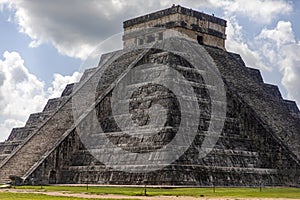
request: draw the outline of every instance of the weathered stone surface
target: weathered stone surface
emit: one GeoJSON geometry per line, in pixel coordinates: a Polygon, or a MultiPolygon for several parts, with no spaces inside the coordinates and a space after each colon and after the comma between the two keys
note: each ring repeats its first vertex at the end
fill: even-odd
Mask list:
{"type": "Polygon", "coordinates": [[[7,140],[10,141],[19,141],[23,140],[29,136],[32,132],[35,129],[31,128],[21,127],[23,128],[13,128],[10,135],[7,140]]]}
{"type": "Polygon", "coordinates": [[[251,74],[247,73],[247,69],[240,66],[238,62],[230,57],[227,52],[217,49],[206,47],[206,48],[217,64],[221,73],[231,89],[236,91],[239,95],[254,111],[259,117],[261,121],[269,127],[272,130],[273,134],[285,144],[287,144],[297,157],[300,158],[300,127],[299,118],[296,118],[293,114],[287,107],[285,102],[282,98],[277,86],[274,86],[260,82],[256,82],[257,78],[253,78],[251,74]]]}
{"type": "Polygon", "coordinates": [[[200,12],[185,8],[178,5],[170,8],[146,15],[125,21],[123,24],[124,30],[124,47],[128,47],[150,43],[154,41],[159,41],[166,37],[168,33],[164,31],[159,31],[160,27],[162,29],[167,28],[165,29],[175,30],[183,33],[194,40],[199,42],[199,43],[225,49],[225,42],[226,36],[225,32],[226,26],[226,21],[222,19],[200,12]],[[136,30],[140,30],[146,27],[154,27],[158,28],[158,32],[152,33],[148,33],[146,30],[146,33],[136,33],[136,30]]]}
{"type": "Polygon", "coordinates": [[[66,101],[67,97],[66,96],[70,95],[72,93],[72,89],[73,85],[72,87],[69,83],[69,85],[67,85],[65,90],[63,91],[62,96],[63,97],[53,99],[49,99],[46,105],[43,110],[44,113],[51,112],[52,112],[58,109],[61,104],[65,101],[66,101]]]}
{"type": "Polygon", "coordinates": [[[62,93],[61,97],[62,95],[62,97],[71,95],[73,90],[74,84],[73,82],[73,84],[69,84],[67,85],[62,93]]]}
{"type": "MultiPolygon", "coordinates": [[[[180,159],[159,171],[153,172],[146,174],[130,173],[115,171],[106,167],[91,155],[80,142],[79,138],[75,132],[69,135],[44,161],[34,172],[30,177],[43,177],[43,181],[47,182],[49,171],[55,172],[55,179],[57,183],[83,183],[118,184],[153,184],[180,185],[197,185],[256,186],[260,184],[271,185],[295,185],[299,184],[299,161],[293,155],[290,149],[274,136],[268,125],[264,124],[261,119],[232,86],[227,86],[227,117],[222,134],[213,151],[206,157],[201,159],[197,158],[199,145],[201,145],[207,125],[201,127],[198,135],[189,149],[180,159]],[[59,162],[55,166],[53,165],[58,158],[59,162]]],[[[143,152],[147,145],[153,146],[153,144],[157,143],[155,138],[148,141],[139,141],[129,140],[120,133],[112,135],[111,141],[116,141],[114,144],[124,146],[130,150],[143,152]]],[[[99,105],[99,116],[100,122],[106,132],[111,133],[120,131],[109,116],[111,115],[109,105],[110,94],[99,105]]],[[[140,64],[144,62],[155,62],[168,63],[176,69],[175,63],[186,63],[182,60],[177,60],[175,55],[169,54],[159,54],[152,52],[140,64]]],[[[194,81],[201,81],[196,74],[190,73],[186,73],[187,79],[194,81]]],[[[153,98],[146,101],[146,102],[141,99],[137,101],[137,105],[145,104],[147,109],[148,101],[159,101],[159,98],[153,98]]],[[[141,123],[145,123],[143,117],[136,116],[141,123]]],[[[203,115],[203,125],[205,123],[207,115],[203,115]]],[[[204,92],[200,92],[203,99],[207,94],[204,92]]],[[[164,99],[164,95],[161,94],[156,96],[164,99]]],[[[153,86],[148,86],[147,90],[151,91],[153,86]]],[[[165,141],[164,137],[157,140],[165,141]]],[[[180,68],[182,73],[185,70],[180,68]]],[[[186,71],[189,72],[187,65],[186,71]]],[[[173,105],[168,103],[164,105],[173,105]]],[[[204,104],[209,108],[208,104],[204,104]]],[[[264,87],[263,82],[261,87],[264,87]]],[[[164,101],[159,102],[164,104],[164,101]]]]}
{"type": "MultiPolygon", "coordinates": [[[[207,73],[205,68],[196,68],[181,56],[186,52],[176,54],[156,49],[142,50],[137,50],[125,53],[109,65],[102,69],[94,68],[86,70],[78,84],[83,98],[88,98],[94,95],[94,104],[88,104],[83,100],[79,106],[86,109],[87,113],[81,113],[80,118],[74,123],[72,110],[74,94],[73,90],[75,85],[68,85],[62,94],[61,98],[49,100],[43,112],[31,115],[24,128],[14,129],[6,142],[0,144],[0,152],[3,159],[0,165],[0,177],[3,182],[8,179],[10,175],[21,177],[25,184],[80,183],[119,184],[154,184],[173,185],[218,186],[250,186],[267,185],[300,186],[300,112],[295,102],[284,100],[276,86],[265,84],[258,70],[246,67],[241,57],[237,54],[209,46],[199,46],[199,52],[210,55],[217,65],[225,85],[227,102],[226,118],[222,132],[219,139],[211,152],[205,157],[199,157],[200,148],[204,139],[209,133],[208,129],[214,100],[210,98],[210,92],[215,92],[214,87],[206,83],[203,78],[207,73]],[[177,133],[183,115],[190,114],[180,110],[179,101],[184,101],[190,105],[195,101],[200,109],[198,130],[194,139],[189,147],[178,159],[156,171],[143,173],[120,171],[107,166],[95,158],[91,151],[106,151],[99,143],[97,133],[92,132],[93,127],[85,126],[95,118],[110,142],[115,146],[110,148],[121,148],[129,152],[144,154],[160,149],[171,141],[177,133]],[[130,82],[125,88],[129,91],[133,90],[132,95],[127,99],[123,99],[115,103],[122,105],[128,102],[129,108],[129,113],[121,109],[116,116],[112,112],[113,90],[128,71],[139,68],[142,75],[166,72],[164,66],[179,72],[192,87],[196,95],[196,99],[182,95],[176,96],[172,91],[160,84],[148,83],[146,77],[141,75],[136,77],[136,82],[130,82]],[[131,120],[135,124],[143,128],[142,133],[150,137],[139,138],[122,131],[114,118],[119,117],[124,121],[131,120]],[[156,127],[151,124],[152,119],[159,125],[159,116],[164,114],[166,109],[167,115],[164,128],[155,133],[156,127]],[[94,140],[87,149],[79,132],[84,130],[94,140]],[[154,105],[160,105],[161,109],[150,117],[148,111],[154,105]],[[103,76],[98,77],[97,70],[103,70],[103,76]],[[90,111],[93,107],[96,111],[95,117],[90,111]]],[[[174,12],[179,13],[176,7],[169,10],[159,12],[123,23],[126,28],[159,19],[174,12]]],[[[182,14],[195,16],[207,21],[213,21],[223,26],[223,21],[211,16],[207,17],[180,7],[182,14]]],[[[115,160],[111,161],[121,166],[128,165],[134,169],[148,167],[142,162],[132,165],[115,160]]],[[[102,56],[100,63],[105,63],[111,54],[102,56]]],[[[175,80],[175,84],[184,84],[179,80],[175,80]]],[[[185,133],[190,132],[187,127],[185,133]]]]}
{"type": "MultiPolygon", "coordinates": [[[[53,114],[59,109],[62,104],[66,102],[67,98],[67,93],[63,93],[62,97],[54,99],[49,100],[41,113],[37,113],[30,115],[30,116],[25,126],[26,127],[14,128],[8,138],[5,142],[0,143],[0,161],[1,161],[0,165],[3,167],[10,158],[10,157],[15,155],[16,151],[20,151],[19,148],[23,148],[23,144],[24,145],[30,140],[35,144],[30,148],[38,148],[30,151],[26,150],[26,154],[28,154],[28,156],[36,154],[36,156],[39,155],[35,152],[39,152],[40,145],[51,145],[47,144],[48,138],[43,134],[38,137],[42,138],[44,139],[33,139],[38,136],[35,136],[43,124],[50,119],[53,114]]],[[[17,163],[13,163],[14,167],[18,168],[27,162],[25,155],[23,159],[22,157],[17,163]],[[18,163],[21,162],[22,164],[18,163]]],[[[2,182],[6,182],[4,181],[9,179],[8,178],[7,174],[4,172],[5,175],[2,174],[1,178],[2,182]]],[[[24,175],[17,172],[10,172],[9,171],[10,175],[19,176],[24,175]]],[[[70,90],[71,84],[66,87],[65,91],[70,90]]],[[[49,137],[49,141],[51,141],[51,137],[49,137]]],[[[48,133],[51,134],[51,131],[48,133]]],[[[28,144],[31,145],[31,143],[28,144]]]]}
{"type": "Polygon", "coordinates": [[[128,20],[123,23],[124,28],[127,28],[136,25],[144,23],[148,21],[154,21],[156,20],[172,14],[180,13],[185,15],[192,16],[201,20],[210,22],[218,24],[222,26],[226,26],[226,21],[220,18],[219,18],[203,13],[190,9],[185,8],[178,5],[171,8],[170,8],[146,15],[132,19],[128,20]]]}

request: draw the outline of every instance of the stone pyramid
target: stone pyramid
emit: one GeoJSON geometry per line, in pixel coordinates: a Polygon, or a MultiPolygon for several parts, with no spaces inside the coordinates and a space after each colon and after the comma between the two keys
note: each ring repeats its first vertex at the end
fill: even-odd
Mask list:
{"type": "Polygon", "coordinates": [[[49,100],[42,112],[31,114],[25,126],[13,129],[7,141],[0,143],[0,182],[16,181],[20,184],[52,184],[59,183],[130,184],[216,186],[255,186],[259,185],[282,186],[300,186],[300,113],[295,102],[283,99],[277,86],[264,83],[259,70],[247,67],[240,56],[225,50],[225,35],[226,21],[222,19],[179,6],[173,7],[130,20],[124,22],[124,49],[102,55],[98,67],[87,69],[78,83],[67,85],[60,98],[49,100]]]}

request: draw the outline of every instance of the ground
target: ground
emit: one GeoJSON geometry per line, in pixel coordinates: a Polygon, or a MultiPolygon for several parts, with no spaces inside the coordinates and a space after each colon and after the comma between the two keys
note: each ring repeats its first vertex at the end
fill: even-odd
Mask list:
{"type": "Polygon", "coordinates": [[[123,199],[138,200],[136,199],[145,200],[169,200],[173,199],[180,200],[208,200],[256,200],[260,199],[267,200],[277,199],[275,200],[296,199],[300,199],[300,188],[194,188],[150,187],[148,185],[147,192],[147,196],[143,196],[145,187],[129,187],[93,186],[84,185],[86,186],[39,186],[31,187],[33,186],[10,188],[5,188],[0,190],[0,200],[9,200],[14,199],[18,200],[25,199],[37,200],[44,199],[69,200],[96,199],[125,200],[123,199]]]}

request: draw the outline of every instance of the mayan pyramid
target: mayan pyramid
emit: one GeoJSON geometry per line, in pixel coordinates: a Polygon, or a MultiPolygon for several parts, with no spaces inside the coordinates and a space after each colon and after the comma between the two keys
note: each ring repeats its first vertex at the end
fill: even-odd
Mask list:
{"type": "Polygon", "coordinates": [[[123,49],[102,55],[98,66],[86,70],[78,83],[67,85],[60,98],[49,99],[42,112],[31,114],[25,126],[13,129],[8,139],[0,144],[0,179],[3,183],[18,179],[18,184],[92,183],[97,184],[130,184],[216,186],[255,186],[260,185],[281,186],[300,186],[300,112],[295,102],[283,99],[277,86],[264,83],[259,70],[247,67],[239,55],[225,50],[226,33],[226,21],[219,18],[179,6],[174,6],[170,8],[132,19],[124,22],[123,49]]]}

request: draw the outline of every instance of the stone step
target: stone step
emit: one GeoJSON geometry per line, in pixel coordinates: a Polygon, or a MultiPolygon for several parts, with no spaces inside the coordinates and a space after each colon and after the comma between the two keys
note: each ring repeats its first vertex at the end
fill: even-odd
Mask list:
{"type": "MultiPolygon", "coordinates": [[[[235,155],[249,157],[258,157],[259,155],[259,153],[255,151],[236,150],[225,149],[221,149],[213,148],[215,149],[211,150],[211,154],[226,155],[230,156],[231,155],[235,155]]],[[[85,149],[80,149],[82,150],[77,150],[75,154],[77,154],[86,155],[90,153],[90,151],[85,149]]]]}
{"type": "Polygon", "coordinates": [[[2,147],[10,146],[14,145],[18,145],[24,141],[22,140],[17,140],[13,141],[9,141],[1,142],[0,145],[2,147]]]}
{"type": "MultiPolygon", "coordinates": [[[[196,158],[199,153],[197,149],[193,150],[188,150],[189,154],[189,157],[182,155],[179,161],[181,165],[183,164],[196,167],[202,165],[216,167],[228,167],[251,168],[264,168],[269,167],[262,164],[259,156],[257,152],[253,152],[246,154],[245,153],[233,154],[219,153],[214,151],[210,152],[207,156],[198,160],[191,160],[191,158],[196,158]]],[[[97,150],[93,150],[89,151],[87,150],[85,151],[80,151],[73,155],[72,159],[71,166],[89,165],[93,159],[89,158],[91,152],[97,154],[97,150]]],[[[111,163],[115,163],[116,165],[123,164],[117,160],[115,161],[110,161],[111,163]]],[[[142,165],[143,161],[140,163],[134,163],[138,165],[142,165]]],[[[97,164],[97,160],[93,162],[97,164]]],[[[99,151],[100,154],[103,151],[99,151]]],[[[99,165],[101,163],[98,161],[99,165]]],[[[109,159],[109,157],[106,158],[109,159]]]]}
{"type": "Polygon", "coordinates": [[[28,125],[36,124],[41,126],[36,130],[26,139],[23,144],[19,146],[16,150],[1,163],[0,168],[0,177],[7,179],[11,175],[15,175],[21,177],[38,161],[47,150],[49,150],[67,129],[66,127],[70,127],[73,122],[71,107],[70,103],[65,103],[58,112],[52,113],[52,117],[49,113],[44,113],[32,115],[29,121],[28,125]],[[17,164],[22,162],[22,165],[17,164]],[[41,124],[37,123],[39,120],[41,124]]]}
{"type": "Polygon", "coordinates": [[[67,84],[61,95],[61,97],[71,96],[70,95],[72,94],[74,86],[76,83],[70,83],[72,84],[67,84]]]}
{"type": "Polygon", "coordinates": [[[300,114],[299,108],[298,107],[295,101],[288,100],[284,100],[284,103],[287,107],[291,113],[296,114],[300,114]]]}
{"type": "MultiPolygon", "coordinates": [[[[105,89],[104,93],[101,93],[101,96],[94,102],[82,113],[74,124],[74,121],[71,104],[72,102],[71,100],[72,96],[52,115],[50,119],[43,124],[33,136],[26,141],[18,150],[14,155],[10,156],[7,160],[1,167],[0,173],[0,177],[6,177],[10,174],[14,174],[19,176],[26,180],[45,160],[75,129],[89,114],[95,107],[113,88],[120,79],[115,79],[111,87],[105,89]],[[18,168],[13,165],[17,159],[24,159],[24,166],[18,168]],[[23,155],[23,157],[19,156],[23,155]]],[[[121,74],[118,75],[123,76],[145,55],[146,49],[145,51],[135,52],[135,57],[127,60],[127,64],[121,74]]],[[[82,90],[85,86],[89,87],[89,84],[93,83],[94,80],[92,78],[87,80],[79,86],[73,94],[77,94],[78,90],[82,90]]]]}
{"type": "MultiPolygon", "coordinates": [[[[202,174],[213,177],[216,181],[220,177],[219,183],[222,181],[226,182],[227,178],[242,182],[249,178],[249,182],[264,179],[273,179],[277,180],[277,172],[275,168],[277,167],[276,159],[273,158],[277,156],[277,153],[266,155],[275,148],[278,149],[273,143],[271,148],[259,146],[268,139],[266,130],[260,131],[261,127],[254,127],[259,123],[255,121],[252,126],[246,127],[243,120],[247,119],[248,120],[252,117],[251,112],[246,112],[238,106],[240,102],[233,102],[228,112],[229,112],[230,116],[239,116],[239,118],[233,118],[226,121],[226,131],[221,135],[216,147],[219,147],[218,151],[212,152],[200,162],[201,161],[193,163],[197,158],[197,147],[200,146],[204,133],[198,135],[197,143],[189,149],[187,150],[186,155],[182,155],[181,160],[177,163],[181,163],[181,165],[174,164],[174,167],[170,167],[166,173],[164,178],[156,179],[156,184],[161,180],[176,179],[173,175],[183,176],[183,178],[177,180],[195,180],[202,181],[202,174]],[[267,159],[270,163],[269,165],[265,164],[267,159]],[[214,176],[217,172],[218,176],[214,176]],[[238,114],[234,115],[236,111],[238,114]],[[247,115],[250,113],[250,117],[247,115]]],[[[123,181],[133,182],[139,180],[132,178],[131,174],[126,174],[123,172],[108,171],[102,170],[94,180],[96,181],[100,180],[104,182],[111,183],[113,180],[112,176],[119,185],[123,181]]],[[[80,160],[85,159],[81,151],[75,154],[73,160],[80,160]]],[[[74,170],[82,169],[88,171],[88,167],[84,168],[81,166],[85,164],[77,162],[73,169],[74,170]]],[[[114,132],[116,138],[121,137],[124,132],[114,132]]],[[[70,173],[73,177],[81,176],[79,171],[73,173],[75,174],[70,173]]],[[[109,104],[105,104],[104,112],[109,112],[109,104]]],[[[133,168],[138,167],[145,167],[142,161],[139,166],[134,165],[130,166],[133,168]]],[[[109,124],[110,120],[103,119],[106,124],[109,124]]],[[[147,128],[151,131],[151,126],[147,128]]],[[[85,180],[82,174],[82,180],[85,180]]],[[[104,149],[100,149],[99,153],[104,149]]],[[[99,150],[96,147],[95,151],[99,150]]],[[[86,165],[89,165],[88,160],[86,165]]],[[[123,149],[125,147],[120,145],[123,149]]],[[[94,141],[97,142],[96,138],[94,141]]],[[[212,183],[213,181],[207,182],[212,183]]]]}
{"type": "MultiPolygon", "coordinates": [[[[239,65],[244,67],[250,70],[251,72],[252,70],[255,72],[253,72],[256,76],[257,74],[257,70],[259,73],[259,70],[251,68],[246,67],[246,66],[242,58],[239,54],[230,52],[228,52],[228,55],[234,58],[235,61],[239,63],[239,65]]],[[[255,77],[258,78],[262,80],[262,78],[260,75],[260,78],[259,77],[255,77]]]]}
{"type": "MultiPolygon", "coordinates": [[[[96,98],[100,95],[104,93],[115,81],[115,80],[119,79],[123,72],[125,72],[129,65],[134,64],[135,66],[136,62],[136,56],[140,56],[143,51],[141,50],[137,50],[125,55],[121,55],[118,59],[111,63],[108,70],[104,70],[103,74],[101,74],[101,78],[92,78],[86,86],[87,87],[89,87],[89,84],[92,88],[92,85],[97,85],[96,91],[95,92],[97,93],[96,98]],[[129,57],[131,56],[129,55],[135,55],[133,56],[129,57]]],[[[87,88],[83,91],[91,91],[87,88]]],[[[96,73],[96,77],[99,76],[99,73],[96,73]]]]}
{"type": "MultiPolygon", "coordinates": [[[[264,174],[266,175],[275,174],[279,173],[277,169],[267,168],[262,168],[242,167],[228,167],[216,166],[198,165],[192,164],[194,165],[182,164],[170,164],[169,166],[182,168],[183,167],[190,167],[202,169],[207,169],[212,172],[220,172],[241,173],[260,174],[260,175],[264,174]]],[[[112,172],[115,170],[106,168],[104,165],[96,165],[92,166],[90,165],[88,166],[72,166],[68,167],[69,172],[70,171],[78,171],[82,172],[86,171],[91,172],[99,172],[100,170],[104,170],[107,172],[112,172]]],[[[138,167],[138,165],[132,165],[132,167],[138,167]]],[[[142,164],[140,167],[144,167],[142,164]]]]}
{"type": "Polygon", "coordinates": [[[259,70],[257,69],[246,67],[247,70],[250,75],[253,79],[259,83],[263,84],[264,83],[263,80],[262,76],[259,70]]]}
{"type": "Polygon", "coordinates": [[[92,77],[96,72],[98,69],[99,71],[99,66],[103,67],[103,64],[104,66],[106,62],[114,56],[115,52],[111,52],[111,53],[102,54],[98,65],[97,66],[97,67],[88,68],[84,69],[84,71],[81,77],[79,82],[82,83],[86,81],[92,77]]]}
{"type": "Polygon", "coordinates": [[[273,97],[272,99],[274,98],[278,100],[282,100],[282,96],[278,87],[278,86],[265,83],[263,85],[264,88],[263,88],[267,94],[273,97]]]}
{"type": "Polygon", "coordinates": [[[185,77],[190,79],[190,78],[194,78],[192,80],[196,81],[198,79],[194,79],[196,78],[197,76],[199,80],[198,81],[203,80],[203,76],[207,75],[207,72],[204,70],[192,67],[187,67],[180,64],[175,63],[171,63],[174,65],[169,66],[169,64],[167,65],[165,65],[157,63],[149,63],[145,62],[145,64],[140,66],[139,65],[139,69],[137,72],[142,74],[145,76],[150,73],[154,71],[157,73],[154,73],[158,75],[161,73],[165,72],[166,70],[171,68],[177,71],[183,75],[185,77]]]}
{"type": "MultiPolygon", "coordinates": [[[[164,78],[165,79],[160,81],[162,82],[168,82],[169,79],[169,83],[175,84],[175,83],[177,84],[179,88],[177,89],[180,89],[180,85],[187,85],[197,89],[206,89],[212,92],[216,90],[217,89],[213,86],[201,83],[185,80],[175,80],[171,77],[167,78],[168,77],[164,78]]],[[[143,86],[145,87],[146,86],[153,83],[153,81],[141,81],[137,83],[131,83],[125,87],[129,90],[127,91],[131,91],[143,86]]],[[[184,89],[183,87],[182,89],[184,89]]]]}
{"type": "Polygon", "coordinates": [[[8,141],[14,141],[23,140],[27,138],[34,130],[34,128],[28,127],[22,127],[18,128],[13,128],[8,138],[8,141]]]}
{"type": "Polygon", "coordinates": [[[66,101],[68,97],[67,98],[67,93],[71,93],[67,90],[71,90],[67,88],[69,87],[68,86],[67,84],[66,88],[63,93],[63,96],[58,98],[50,99],[47,101],[47,103],[44,108],[42,112],[53,112],[60,107],[61,104],[66,101]]]}
{"type": "Polygon", "coordinates": [[[264,128],[268,129],[273,135],[274,140],[280,144],[286,151],[290,151],[291,159],[298,163],[300,158],[299,131],[300,127],[299,118],[292,116],[289,110],[284,103],[278,87],[266,84],[263,84],[254,80],[244,67],[241,67],[237,61],[229,57],[227,52],[208,47],[204,47],[214,60],[227,83],[231,85],[232,90],[237,94],[244,104],[251,108],[252,112],[258,117],[264,128]]]}
{"type": "Polygon", "coordinates": [[[7,154],[9,154],[19,146],[19,145],[23,143],[23,140],[19,141],[8,141],[1,143],[0,144],[0,153],[7,154]]]}
{"type": "Polygon", "coordinates": [[[262,174],[267,174],[265,175],[273,174],[277,174],[278,172],[278,170],[277,169],[267,168],[252,168],[234,167],[230,167],[208,166],[204,166],[204,168],[214,171],[221,171],[228,172],[232,171],[238,173],[245,173],[262,174]]]}
{"type": "Polygon", "coordinates": [[[96,72],[97,67],[93,68],[91,68],[85,69],[85,70],[82,76],[81,77],[80,82],[86,81],[86,80],[96,72]]]}
{"type": "Polygon", "coordinates": [[[151,185],[171,187],[175,185],[178,187],[196,187],[194,185],[206,187],[219,186],[223,187],[225,186],[229,187],[231,186],[250,187],[248,186],[258,187],[262,185],[261,181],[263,180],[263,185],[274,186],[280,184],[280,177],[276,174],[266,174],[244,173],[217,171],[213,173],[207,169],[190,167],[187,169],[183,167],[176,168],[157,171],[148,173],[134,174],[124,172],[109,170],[111,171],[86,171],[89,173],[82,173],[79,171],[63,171],[64,174],[68,174],[64,177],[66,180],[70,179],[77,183],[101,184],[120,185],[146,185],[144,184],[151,185]],[[197,177],[201,179],[197,181],[197,177]]]}
{"type": "Polygon", "coordinates": [[[9,179],[0,179],[0,184],[6,184],[11,183],[11,180],[9,179]]]}
{"type": "Polygon", "coordinates": [[[1,154],[0,155],[0,163],[11,154],[9,153],[7,154],[3,153],[1,154]]]}
{"type": "Polygon", "coordinates": [[[88,165],[85,165],[81,166],[70,166],[68,167],[68,171],[77,171],[88,172],[86,171],[90,172],[94,172],[102,170],[105,170],[106,169],[105,165],[96,165],[92,166],[90,165],[86,166],[88,165]]]}
{"type": "Polygon", "coordinates": [[[26,128],[36,128],[42,124],[43,124],[43,122],[47,121],[53,113],[54,112],[42,112],[38,113],[34,113],[30,115],[25,125],[26,128]]]}
{"type": "Polygon", "coordinates": [[[238,150],[223,149],[219,149],[215,148],[210,152],[212,153],[221,155],[225,154],[223,155],[236,155],[250,157],[258,157],[260,153],[252,151],[238,150]]]}

